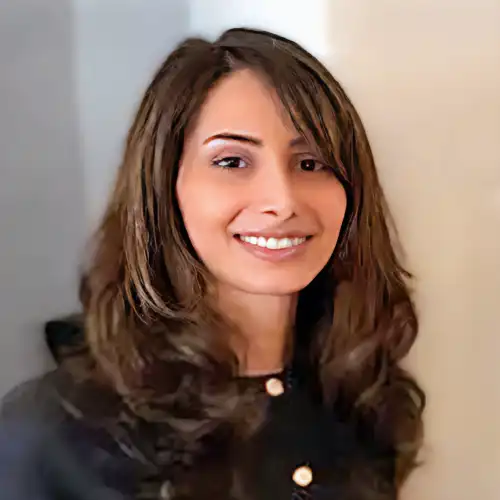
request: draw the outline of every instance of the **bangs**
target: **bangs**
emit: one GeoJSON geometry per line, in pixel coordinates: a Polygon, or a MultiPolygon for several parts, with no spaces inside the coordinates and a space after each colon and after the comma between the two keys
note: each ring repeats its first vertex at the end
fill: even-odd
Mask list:
{"type": "Polygon", "coordinates": [[[325,165],[329,165],[346,188],[351,185],[351,176],[345,163],[343,154],[350,132],[344,123],[341,114],[335,105],[334,100],[325,83],[321,82],[304,68],[300,67],[300,75],[296,68],[290,69],[285,74],[281,73],[279,81],[273,82],[281,102],[296,129],[304,138],[325,165]]]}

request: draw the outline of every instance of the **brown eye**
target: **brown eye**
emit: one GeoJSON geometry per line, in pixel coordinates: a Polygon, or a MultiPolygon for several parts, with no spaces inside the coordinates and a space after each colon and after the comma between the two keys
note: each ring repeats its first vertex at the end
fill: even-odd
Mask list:
{"type": "Polygon", "coordinates": [[[321,168],[321,164],[315,160],[313,159],[304,159],[300,161],[300,166],[301,170],[308,172],[313,172],[321,168]]]}
{"type": "Polygon", "coordinates": [[[214,166],[226,169],[234,169],[245,168],[247,165],[245,161],[239,157],[236,156],[232,157],[226,157],[213,161],[214,166]]]}

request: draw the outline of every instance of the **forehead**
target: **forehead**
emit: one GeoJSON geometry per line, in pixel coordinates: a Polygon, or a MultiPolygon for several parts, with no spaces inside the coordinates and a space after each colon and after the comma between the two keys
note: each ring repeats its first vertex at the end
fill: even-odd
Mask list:
{"type": "Polygon", "coordinates": [[[243,133],[267,140],[282,140],[287,142],[296,137],[297,133],[289,116],[284,109],[274,89],[260,76],[256,72],[246,69],[242,69],[228,75],[210,91],[202,107],[191,136],[196,142],[201,141],[215,133],[226,131],[243,133]]]}

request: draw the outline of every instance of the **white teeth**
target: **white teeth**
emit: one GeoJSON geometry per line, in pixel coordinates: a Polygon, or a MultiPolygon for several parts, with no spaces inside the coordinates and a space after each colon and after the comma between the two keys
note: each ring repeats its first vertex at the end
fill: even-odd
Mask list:
{"type": "Polygon", "coordinates": [[[306,239],[305,237],[293,238],[269,238],[252,236],[248,236],[240,235],[240,239],[245,242],[254,245],[264,248],[272,249],[273,250],[293,247],[302,244],[306,239]]]}
{"type": "Polygon", "coordinates": [[[267,244],[266,247],[270,249],[277,249],[279,244],[278,239],[274,238],[270,238],[267,240],[267,244]]]}

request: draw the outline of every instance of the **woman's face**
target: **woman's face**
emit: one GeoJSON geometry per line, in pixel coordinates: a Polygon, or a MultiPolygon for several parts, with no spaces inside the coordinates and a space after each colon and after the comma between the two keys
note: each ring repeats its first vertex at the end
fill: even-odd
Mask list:
{"type": "Polygon", "coordinates": [[[245,292],[272,295],[292,294],[306,287],[328,262],[335,247],[346,208],[346,196],[343,188],[331,169],[320,163],[282,110],[277,96],[251,70],[240,70],[223,79],[209,94],[198,118],[185,144],[177,182],[177,196],[186,229],[197,254],[218,282],[245,292]]]}

